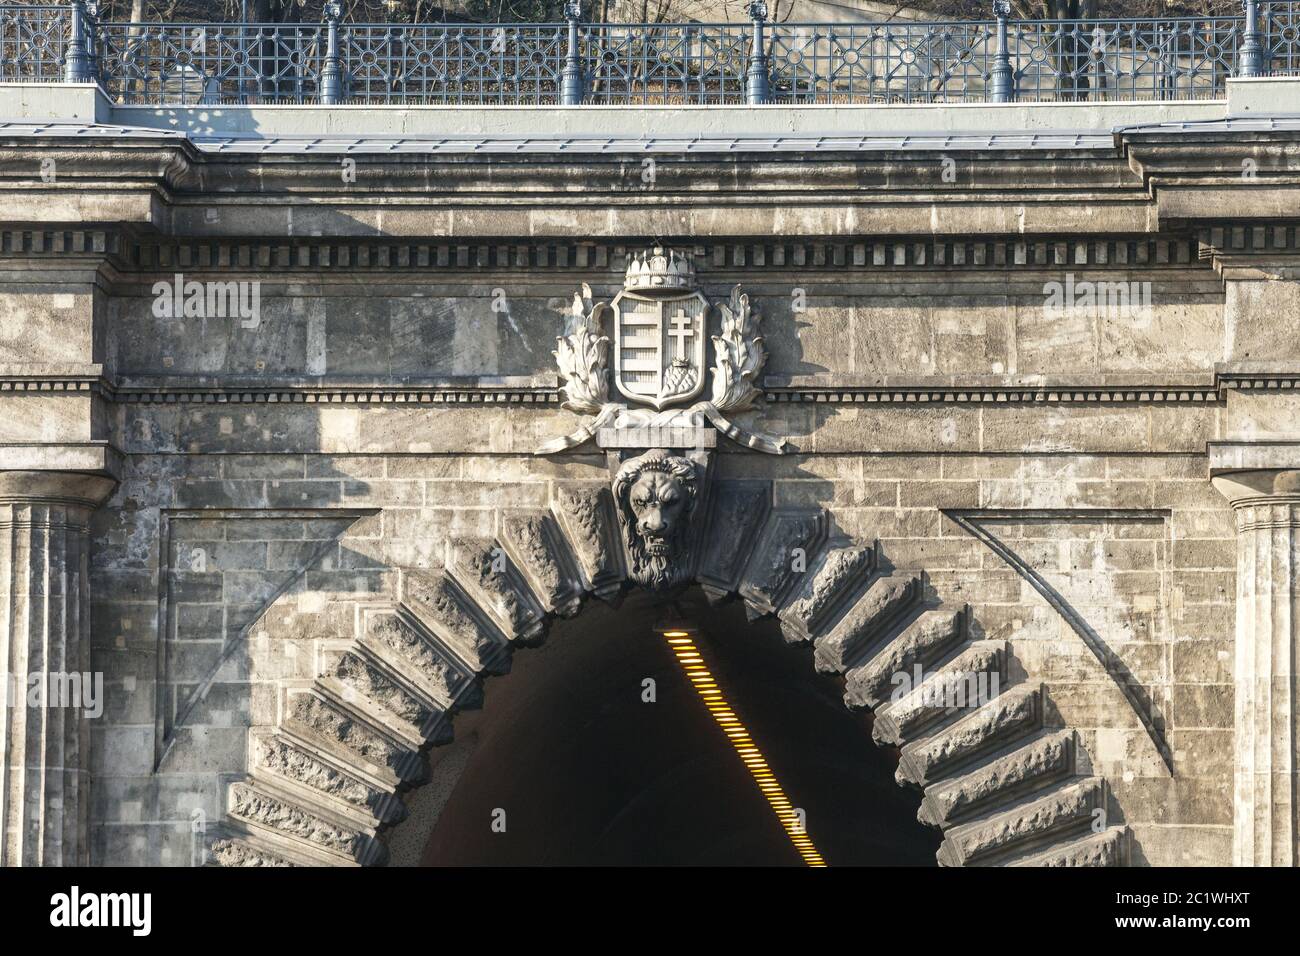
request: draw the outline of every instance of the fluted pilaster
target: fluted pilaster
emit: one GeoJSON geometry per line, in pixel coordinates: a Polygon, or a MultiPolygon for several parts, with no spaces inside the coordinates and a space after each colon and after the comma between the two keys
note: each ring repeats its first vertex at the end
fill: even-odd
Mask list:
{"type": "Polygon", "coordinates": [[[88,709],[96,689],[88,658],[88,521],[91,511],[106,499],[116,484],[112,479],[86,474],[0,471],[0,659],[3,663],[5,705],[0,715],[0,740],[3,744],[3,784],[0,788],[0,819],[3,825],[0,866],[81,865],[88,863],[88,709]]]}
{"type": "Polygon", "coordinates": [[[1228,497],[1234,507],[1238,538],[1235,684],[1234,864],[1244,866],[1294,866],[1298,864],[1297,803],[1297,747],[1296,662],[1300,639],[1300,589],[1297,585],[1297,570],[1300,566],[1300,471],[1269,470],[1233,473],[1214,478],[1215,486],[1228,497]]]}

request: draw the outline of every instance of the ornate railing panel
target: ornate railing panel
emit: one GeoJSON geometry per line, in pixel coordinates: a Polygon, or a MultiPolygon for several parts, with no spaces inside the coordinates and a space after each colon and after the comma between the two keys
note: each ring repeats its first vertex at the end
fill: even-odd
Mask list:
{"type": "Polygon", "coordinates": [[[1264,35],[1264,45],[1270,59],[1265,71],[1277,74],[1300,75],[1300,2],[1265,3],[1261,9],[1261,28],[1264,35]]]}
{"type": "Polygon", "coordinates": [[[362,25],[341,26],[342,54],[348,77],[345,83],[345,97],[363,102],[416,102],[458,104],[556,104],[566,50],[564,25],[462,25],[452,29],[439,25],[362,25]]]}
{"type": "Polygon", "coordinates": [[[210,104],[223,103],[304,102],[313,100],[317,93],[322,28],[318,25],[246,24],[140,24],[106,23],[97,27],[99,77],[104,89],[113,100],[126,103],[159,104],[210,104]]]}
{"type": "Polygon", "coordinates": [[[1234,74],[1237,47],[1241,41],[1242,20],[1211,17],[1203,20],[1110,20],[1022,22],[1010,24],[1010,49],[1015,77],[1016,98],[1020,100],[1166,100],[1224,96],[1227,78],[1234,74]]]}
{"type": "Polygon", "coordinates": [[[329,4],[327,24],[96,23],[91,3],[76,0],[68,6],[0,6],[0,81],[98,81],[114,102],[150,104],[279,103],[423,103],[457,105],[527,104],[936,103],[1025,100],[1180,100],[1223,96],[1232,75],[1300,74],[1300,0],[1250,5],[1243,17],[1014,21],[1001,3],[996,21],[770,24],[760,1],[750,5],[751,22],[731,24],[586,24],[572,6],[562,24],[352,24],[339,22],[337,5],[329,4]]]}
{"type": "Polygon", "coordinates": [[[990,67],[993,37],[990,24],[976,21],[954,22],[854,24],[773,24],[768,28],[771,38],[769,52],[773,100],[791,103],[910,102],[956,102],[982,99],[990,67]]]}
{"type": "Polygon", "coordinates": [[[599,25],[585,27],[581,50],[589,73],[587,101],[601,103],[743,103],[745,75],[748,62],[748,27],[744,25],[658,24],[599,25]]]}
{"type": "Polygon", "coordinates": [[[69,7],[52,6],[0,7],[0,79],[7,81],[56,81],[62,79],[66,55],[69,7]]]}

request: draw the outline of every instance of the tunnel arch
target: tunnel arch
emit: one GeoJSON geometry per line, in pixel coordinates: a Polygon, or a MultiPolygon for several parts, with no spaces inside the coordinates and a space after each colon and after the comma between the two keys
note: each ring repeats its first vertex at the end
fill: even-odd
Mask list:
{"type": "MultiPolygon", "coordinates": [[[[686,578],[712,602],[741,601],[749,618],[773,617],[788,642],[809,647],[816,671],[842,681],[846,707],[871,710],[876,743],[899,748],[897,783],[922,791],[918,819],[944,834],[937,860],[944,865],[1115,866],[1129,863],[1132,842],[1104,779],[1095,773],[1075,731],[1062,723],[1044,687],[1027,679],[1006,642],[985,639],[972,607],[946,605],[923,574],[894,569],[878,542],[864,546],[832,535],[833,517],[824,509],[774,508],[770,480],[716,480],[694,524],[686,578]]],[[[459,711],[482,704],[482,681],[508,670],[514,650],[541,642],[555,619],[576,616],[590,599],[617,604],[633,585],[610,486],[600,481],[556,482],[548,509],[499,509],[494,537],[449,536],[442,568],[399,568],[398,600],[359,608],[357,629],[322,658],[312,684],[289,693],[275,726],[250,733],[247,775],[228,786],[224,819],[208,839],[208,862],[226,866],[379,865],[387,861],[384,833],[406,815],[402,796],[428,780],[426,749],[451,741],[451,722],[459,711]]]]}

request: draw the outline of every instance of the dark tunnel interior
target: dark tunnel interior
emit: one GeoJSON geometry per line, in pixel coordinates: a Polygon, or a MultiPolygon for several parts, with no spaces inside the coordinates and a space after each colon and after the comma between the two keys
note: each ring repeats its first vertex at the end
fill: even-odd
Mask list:
{"type": "Polygon", "coordinates": [[[616,609],[594,601],[575,620],[556,622],[544,646],[516,652],[511,673],[487,682],[484,707],[457,717],[456,736],[472,735],[475,745],[423,848],[424,865],[510,865],[800,866],[803,862],[748,770],[683,673],[661,633],[666,613],[686,623],[725,696],[760,748],[793,805],[804,811],[808,834],[828,865],[934,865],[941,835],[915,820],[920,795],[894,783],[897,754],[871,742],[869,715],[849,713],[840,699],[840,682],[814,672],[809,649],[785,644],[776,621],[748,622],[740,602],[711,608],[696,590],[668,605],[638,591],[616,609]]]}

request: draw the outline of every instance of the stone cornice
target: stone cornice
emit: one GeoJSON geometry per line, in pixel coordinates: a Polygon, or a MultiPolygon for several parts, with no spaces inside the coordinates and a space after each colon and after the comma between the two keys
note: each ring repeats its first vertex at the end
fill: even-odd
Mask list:
{"type": "MultiPolygon", "coordinates": [[[[364,237],[336,240],[300,236],[290,239],[201,237],[170,239],[104,230],[0,229],[0,266],[7,260],[37,261],[101,254],[117,282],[144,281],[176,271],[318,274],[321,281],[330,281],[332,270],[380,271],[394,275],[430,270],[467,271],[538,270],[572,269],[589,279],[591,270],[608,270],[620,283],[627,254],[663,236],[627,237],[615,240],[507,240],[468,237],[461,241],[364,237]]],[[[1064,234],[1036,238],[980,233],[968,236],[941,237],[878,235],[826,238],[684,240],[677,245],[690,247],[701,267],[713,273],[754,268],[954,271],[1058,269],[1085,267],[1101,269],[1205,268],[1208,234],[1195,238],[1175,235],[1125,235],[1102,238],[1064,234]]],[[[1288,249],[1300,249],[1299,228],[1280,226],[1269,231],[1288,249]]],[[[716,279],[706,271],[703,281],[716,279]]]]}
{"type": "Polygon", "coordinates": [[[1200,257],[1210,261],[1218,274],[1227,280],[1277,277],[1300,274],[1300,228],[1284,223],[1274,223],[1259,225],[1245,225],[1238,223],[1222,223],[1200,229],[1197,234],[1200,248],[1200,257]]]}
{"type": "Polygon", "coordinates": [[[767,401],[778,403],[883,404],[1078,404],[1082,403],[1137,404],[1203,404],[1222,400],[1221,390],[1213,383],[1189,384],[1173,381],[1160,384],[1150,381],[1129,384],[1098,382],[1087,383],[1035,384],[1027,380],[1019,384],[1014,382],[981,384],[959,382],[925,384],[900,382],[896,384],[797,386],[765,386],[767,401]]]}
{"type": "Polygon", "coordinates": [[[927,150],[652,153],[640,150],[558,155],[526,152],[398,153],[377,147],[347,153],[209,151],[176,134],[115,136],[89,129],[79,135],[0,136],[0,218],[16,222],[77,223],[137,222],[165,233],[203,235],[451,236],[663,234],[670,222],[697,236],[776,233],[853,234],[868,217],[882,230],[906,232],[922,221],[935,236],[1011,231],[1031,235],[1071,228],[1081,233],[1154,232],[1160,223],[1201,222],[1230,208],[1239,220],[1300,217],[1300,131],[1223,128],[1164,130],[1149,128],[1118,133],[1114,148],[988,149],[961,147],[927,150]],[[45,158],[56,163],[58,182],[43,183],[38,173],[45,158]],[[343,158],[355,162],[355,180],[343,176],[343,158]]]}
{"type": "MultiPolygon", "coordinates": [[[[1009,404],[1032,405],[1073,404],[1210,404],[1224,401],[1229,391],[1288,391],[1300,389],[1300,369],[1254,369],[1247,365],[1222,365],[1206,376],[1102,375],[1090,379],[1022,376],[889,377],[867,380],[844,376],[814,382],[769,375],[764,382],[764,397],[772,404],[1009,404]]],[[[299,379],[228,379],[176,376],[137,376],[116,384],[103,374],[57,372],[20,374],[11,368],[0,368],[0,397],[75,393],[92,395],[119,404],[507,405],[558,406],[563,398],[552,377],[437,380],[409,383],[299,379]]]]}
{"type": "Polygon", "coordinates": [[[1153,197],[1159,221],[1164,228],[1222,218],[1223,210],[1230,210],[1237,221],[1286,219],[1300,216],[1300,129],[1236,129],[1229,124],[1192,130],[1151,127],[1117,134],[1132,167],[1153,197]]]}
{"type": "Polygon", "coordinates": [[[89,132],[83,136],[0,137],[0,220],[43,223],[138,222],[169,234],[190,235],[464,236],[523,235],[540,236],[660,234],[670,222],[697,236],[787,233],[795,222],[804,234],[853,234],[868,216],[884,230],[903,232],[923,221],[933,234],[996,232],[1150,232],[1150,193],[1117,150],[1080,149],[915,151],[701,154],[538,155],[534,154],[395,154],[379,150],[346,156],[356,164],[355,181],[345,181],[340,155],[207,153],[180,136],[114,138],[89,132]],[[59,182],[43,184],[38,172],[44,159],[54,160],[59,182]],[[1091,208],[1087,218],[1074,213],[1081,204],[1091,208]]]}
{"type": "Polygon", "coordinates": [[[119,404],[489,404],[558,405],[562,399],[556,387],[541,384],[494,384],[489,381],[476,382],[408,385],[347,383],[333,384],[269,381],[262,383],[197,383],[171,377],[155,384],[116,385],[103,376],[33,375],[0,374],[0,397],[14,395],[88,393],[119,404]]]}

